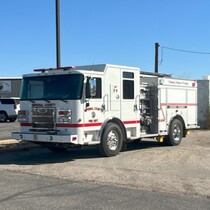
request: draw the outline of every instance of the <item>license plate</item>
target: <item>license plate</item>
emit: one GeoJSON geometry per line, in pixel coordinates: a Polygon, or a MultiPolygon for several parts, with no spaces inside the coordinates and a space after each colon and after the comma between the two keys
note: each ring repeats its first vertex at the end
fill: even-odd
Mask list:
{"type": "Polygon", "coordinates": [[[36,134],[34,134],[34,141],[37,141],[38,139],[38,135],[36,134]]]}

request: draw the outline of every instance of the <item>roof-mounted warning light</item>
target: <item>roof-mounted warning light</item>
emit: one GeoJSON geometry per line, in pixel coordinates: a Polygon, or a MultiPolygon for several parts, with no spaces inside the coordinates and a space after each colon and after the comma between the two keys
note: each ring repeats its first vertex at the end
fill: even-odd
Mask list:
{"type": "Polygon", "coordinates": [[[40,69],[34,69],[34,72],[42,72],[43,73],[47,71],[61,70],[65,71],[75,69],[77,68],[74,66],[68,66],[66,67],[52,68],[48,68],[44,69],[46,68],[40,69]]]}

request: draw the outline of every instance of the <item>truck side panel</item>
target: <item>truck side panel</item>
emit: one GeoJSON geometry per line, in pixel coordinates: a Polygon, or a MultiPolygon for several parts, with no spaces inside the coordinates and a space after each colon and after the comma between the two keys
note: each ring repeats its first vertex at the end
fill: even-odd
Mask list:
{"type": "Polygon", "coordinates": [[[178,116],[182,118],[186,129],[191,128],[196,128],[197,126],[197,88],[190,86],[182,86],[176,85],[172,86],[168,85],[160,85],[159,88],[160,92],[159,111],[159,131],[160,133],[165,131],[167,132],[169,128],[170,124],[174,117],[178,116]]]}

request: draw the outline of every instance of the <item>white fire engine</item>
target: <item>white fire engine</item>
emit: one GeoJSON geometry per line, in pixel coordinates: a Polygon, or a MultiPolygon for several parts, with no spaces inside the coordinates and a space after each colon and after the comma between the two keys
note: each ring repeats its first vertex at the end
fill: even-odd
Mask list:
{"type": "Polygon", "coordinates": [[[101,153],[106,156],[113,156],[118,154],[126,144],[127,142],[148,137],[154,138],[169,145],[179,145],[183,137],[185,137],[189,129],[197,128],[197,82],[190,80],[176,79],[168,75],[140,72],[140,68],[104,64],[102,65],[96,65],[50,69],[38,69],[36,73],[23,76],[20,104],[21,108],[19,112],[18,119],[20,123],[20,132],[16,132],[12,133],[12,137],[19,140],[29,141],[43,145],[54,151],[65,151],[69,146],[98,145],[101,153]]]}

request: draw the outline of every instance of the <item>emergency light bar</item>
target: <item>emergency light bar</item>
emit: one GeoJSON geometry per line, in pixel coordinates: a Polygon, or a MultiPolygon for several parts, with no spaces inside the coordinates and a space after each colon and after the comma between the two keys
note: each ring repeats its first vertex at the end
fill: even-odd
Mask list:
{"type": "Polygon", "coordinates": [[[74,66],[67,66],[69,67],[64,67],[52,68],[48,68],[44,69],[46,68],[40,69],[34,69],[34,72],[42,72],[49,71],[58,70],[62,70],[66,71],[67,70],[76,69],[76,67],[74,66]]]}

